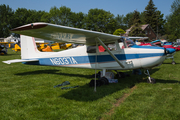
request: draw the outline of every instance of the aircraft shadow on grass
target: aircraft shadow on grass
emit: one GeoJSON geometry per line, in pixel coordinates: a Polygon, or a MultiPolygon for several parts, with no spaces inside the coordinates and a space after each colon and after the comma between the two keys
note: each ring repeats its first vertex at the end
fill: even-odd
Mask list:
{"type": "MultiPolygon", "coordinates": [[[[112,94],[118,91],[122,90],[126,88],[131,88],[137,84],[140,83],[146,83],[147,81],[147,76],[145,75],[132,75],[132,71],[126,72],[126,73],[131,75],[128,77],[118,79],[118,83],[111,83],[108,85],[103,85],[99,87],[97,87],[97,92],[94,92],[94,87],[90,87],[88,83],[84,85],[80,86],[76,88],[71,88],[65,93],[58,97],[63,97],[67,99],[70,99],[78,101],[92,101],[100,99],[110,94],[112,94]],[[143,79],[144,78],[146,79],[143,79]],[[92,94],[89,94],[90,93],[92,94]]],[[[89,78],[89,83],[92,78],[89,77],[92,75],[74,74],[58,72],[62,70],[55,70],[49,69],[47,70],[39,70],[27,72],[20,73],[14,74],[17,75],[23,75],[21,76],[27,75],[31,75],[44,74],[44,73],[48,74],[52,74],[68,76],[75,77],[80,77],[89,78]]],[[[156,83],[180,83],[180,81],[174,80],[168,80],[156,79],[156,83]]],[[[160,69],[158,68],[150,70],[151,74],[154,73],[160,69]]],[[[56,89],[60,89],[62,88],[58,88],[56,89]]],[[[67,86],[62,86],[65,87],[67,86]]],[[[78,83],[77,84],[78,86],[78,83]]]]}
{"type": "MultiPolygon", "coordinates": [[[[147,83],[147,77],[145,75],[141,75],[139,76],[135,76],[137,77],[132,76],[125,78],[120,78],[118,81],[118,83],[110,83],[109,85],[105,85],[98,87],[97,88],[97,92],[94,92],[94,87],[89,87],[89,84],[86,84],[75,89],[72,89],[65,93],[59,96],[59,97],[63,97],[67,99],[70,99],[78,101],[92,101],[100,99],[106,96],[114,93],[118,91],[122,90],[126,88],[131,88],[135,86],[136,84],[141,83],[145,83],[150,84],[148,83],[147,83]],[[143,79],[144,76],[146,79],[143,79]],[[92,94],[89,94],[90,93],[92,94]]],[[[156,79],[156,83],[165,83],[163,84],[172,83],[180,83],[180,81],[174,80],[168,80],[156,79]]],[[[158,68],[151,70],[151,73],[153,73],[159,70],[158,68]]],[[[133,72],[129,72],[127,73],[131,73],[133,72]]]]}
{"type": "Polygon", "coordinates": [[[166,83],[164,84],[169,83],[176,83],[180,84],[180,81],[174,80],[168,80],[156,79],[156,83],[166,83]]]}
{"type": "MultiPolygon", "coordinates": [[[[171,62],[167,63],[168,62],[162,64],[171,64],[172,66],[172,63],[171,62]]],[[[176,63],[176,64],[180,64],[180,63],[176,63]]],[[[176,62],[176,61],[175,60],[175,62],[176,62]]]]}
{"type": "Polygon", "coordinates": [[[1,56],[16,56],[18,54],[8,54],[10,53],[4,55],[0,55],[1,56]]]}
{"type": "MultiPolygon", "coordinates": [[[[85,102],[89,101],[93,101],[97,100],[114,93],[118,91],[120,91],[129,87],[130,88],[134,86],[135,84],[140,83],[139,81],[134,81],[134,83],[131,82],[127,83],[120,83],[122,82],[116,83],[112,83],[108,85],[102,85],[104,86],[97,87],[97,92],[94,92],[94,87],[89,87],[89,85],[87,84],[74,89],[73,88],[67,92],[59,96],[60,97],[61,97],[72,100],[81,101],[85,101],[85,102]]],[[[163,84],[172,83],[180,83],[179,81],[173,80],[165,80],[157,79],[157,83],[165,83],[163,84]]],[[[142,82],[146,82],[147,81],[142,81],[142,82]]],[[[149,84],[148,82],[147,84],[149,84]]]]}
{"type": "Polygon", "coordinates": [[[43,74],[47,73],[45,74],[51,74],[60,75],[74,77],[79,77],[90,78],[90,76],[88,75],[78,74],[66,73],[58,72],[62,70],[54,70],[50,69],[48,70],[39,70],[26,72],[14,74],[17,75],[23,75],[21,76],[28,75],[32,75],[43,74]]]}

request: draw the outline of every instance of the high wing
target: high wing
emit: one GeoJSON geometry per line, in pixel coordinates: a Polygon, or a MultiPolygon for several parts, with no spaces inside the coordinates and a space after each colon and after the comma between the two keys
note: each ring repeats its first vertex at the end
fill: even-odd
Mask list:
{"type": "Polygon", "coordinates": [[[99,38],[105,43],[110,43],[116,40],[122,38],[119,36],[113,35],[99,32],[87,30],[75,28],[65,26],[50,24],[51,23],[36,22],[38,23],[33,23],[18,27],[11,30],[14,33],[30,36],[38,38],[46,39],[47,40],[51,40],[59,42],[72,43],[78,43],[90,45],[95,45],[96,43],[96,39],[99,38]]]}

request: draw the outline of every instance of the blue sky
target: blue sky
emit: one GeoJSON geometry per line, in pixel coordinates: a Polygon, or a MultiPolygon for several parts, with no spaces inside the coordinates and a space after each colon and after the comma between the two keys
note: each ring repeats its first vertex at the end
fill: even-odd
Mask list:
{"type": "MultiPolygon", "coordinates": [[[[18,8],[24,8],[34,10],[42,10],[48,12],[49,12],[50,8],[55,6],[58,7],[65,6],[72,9],[70,10],[73,12],[79,13],[77,12],[82,12],[87,14],[90,9],[99,8],[97,9],[102,9],[106,11],[109,11],[116,16],[117,16],[117,14],[121,15],[125,15],[130,12],[132,12],[135,10],[140,11],[138,12],[143,12],[148,4],[149,0],[1,0],[0,4],[3,4],[10,5],[8,6],[14,10],[15,10],[18,8]]],[[[171,4],[176,0],[153,0],[154,3],[158,10],[165,16],[170,14],[171,4]]]]}

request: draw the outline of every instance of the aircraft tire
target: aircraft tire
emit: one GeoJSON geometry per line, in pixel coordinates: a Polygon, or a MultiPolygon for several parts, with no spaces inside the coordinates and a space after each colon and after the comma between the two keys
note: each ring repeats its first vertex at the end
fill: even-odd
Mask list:
{"type": "Polygon", "coordinates": [[[109,81],[106,77],[105,79],[105,85],[108,85],[109,83],[109,81]]]}
{"type": "Polygon", "coordinates": [[[174,61],[173,60],[171,64],[175,65],[177,63],[174,61]]]}
{"type": "Polygon", "coordinates": [[[108,79],[106,77],[102,77],[98,80],[102,81],[103,85],[108,85],[109,83],[108,79]]]}
{"type": "Polygon", "coordinates": [[[149,78],[151,79],[151,83],[149,80],[150,79],[147,79],[147,83],[155,84],[156,82],[157,81],[153,78],[149,78]]]}

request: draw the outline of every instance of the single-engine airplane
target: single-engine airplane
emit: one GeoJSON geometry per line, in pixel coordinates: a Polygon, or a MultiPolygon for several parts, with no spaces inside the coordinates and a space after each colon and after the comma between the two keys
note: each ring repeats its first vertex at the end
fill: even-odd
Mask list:
{"type": "MultiPolygon", "coordinates": [[[[167,48],[167,49],[161,47],[143,46],[139,46],[135,45],[133,41],[127,38],[120,36],[113,35],[100,32],[93,31],[64,26],[47,23],[37,22],[39,23],[35,23],[29,24],[12,29],[11,31],[18,34],[21,34],[21,59],[12,60],[4,61],[2,62],[9,64],[19,62],[30,65],[39,65],[50,66],[69,67],[80,68],[97,69],[101,69],[103,74],[102,76],[105,76],[106,70],[121,70],[138,69],[142,68],[147,70],[148,76],[148,83],[155,83],[155,79],[151,78],[148,69],[160,65],[165,60],[166,54],[175,52],[175,50],[167,48]],[[87,44],[86,45],[79,47],[57,52],[42,52],[38,51],[33,37],[40,38],[59,42],[70,43],[87,44]],[[99,46],[103,46],[105,50],[104,52],[99,52],[99,46]],[[107,48],[108,44],[114,44],[114,48],[111,49],[107,48]],[[124,42],[124,47],[123,50],[120,46],[120,42],[124,42]]],[[[107,79],[102,77],[99,79],[107,79]]]]}

